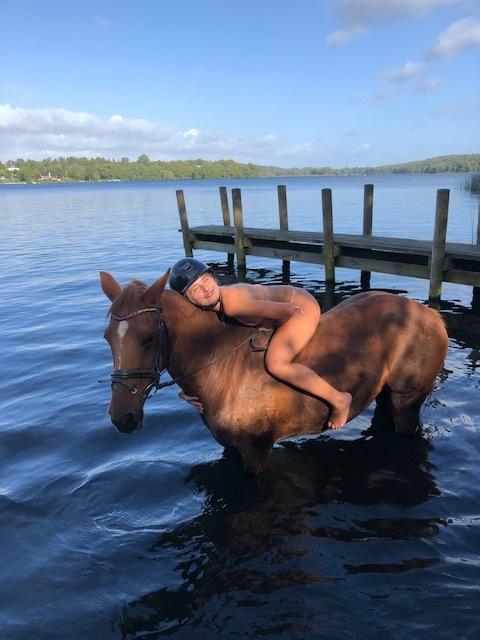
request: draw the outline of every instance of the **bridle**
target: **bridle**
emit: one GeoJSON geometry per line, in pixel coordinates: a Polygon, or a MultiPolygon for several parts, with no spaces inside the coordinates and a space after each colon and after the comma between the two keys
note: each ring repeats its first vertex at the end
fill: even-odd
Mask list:
{"type": "Polygon", "coordinates": [[[112,389],[114,384],[122,385],[143,404],[150,396],[152,392],[173,385],[224,358],[242,346],[250,342],[253,351],[265,351],[268,346],[258,346],[254,340],[259,336],[265,337],[266,334],[272,334],[274,330],[257,328],[254,333],[250,335],[232,348],[186,374],[177,377],[161,384],[160,378],[168,366],[171,350],[171,334],[161,309],[156,307],[140,309],[122,316],[111,313],[111,318],[117,321],[127,320],[143,313],[159,313],[159,322],[157,328],[159,335],[160,348],[155,357],[154,367],[149,369],[116,369],[110,374],[110,378],[105,380],[98,380],[99,383],[111,383],[112,389]],[[144,378],[151,379],[151,383],[146,388],[142,395],[137,388],[125,381],[133,378],[144,378]]]}
{"type": "Polygon", "coordinates": [[[110,375],[110,379],[104,380],[99,380],[100,383],[110,382],[113,389],[113,384],[118,384],[126,388],[130,393],[138,398],[142,404],[147,400],[153,390],[157,390],[175,383],[174,380],[163,383],[160,383],[160,377],[167,367],[170,352],[171,342],[170,332],[164,318],[161,309],[154,307],[144,308],[122,316],[111,313],[111,318],[117,321],[124,321],[141,314],[153,312],[159,314],[159,322],[157,328],[157,333],[159,333],[160,348],[156,354],[153,368],[131,369],[115,369],[110,375]],[[138,388],[125,381],[133,378],[151,379],[144,392],[140,393],[138,388]]]}

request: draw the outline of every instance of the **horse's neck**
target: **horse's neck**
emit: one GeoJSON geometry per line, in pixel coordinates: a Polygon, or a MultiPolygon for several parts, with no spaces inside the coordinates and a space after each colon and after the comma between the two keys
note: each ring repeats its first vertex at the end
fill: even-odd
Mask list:
{"type": "Polygon", "coordinates": [[[219,320],[216,313],[201,310],[176,292],[165,290],[162,299],[163,314],[171,335],[171,351],[169,361],[169,373],[175,377],[187,373],[204,364],[218,348],[227,343],[233,332],[227,330],[219,320]]]}

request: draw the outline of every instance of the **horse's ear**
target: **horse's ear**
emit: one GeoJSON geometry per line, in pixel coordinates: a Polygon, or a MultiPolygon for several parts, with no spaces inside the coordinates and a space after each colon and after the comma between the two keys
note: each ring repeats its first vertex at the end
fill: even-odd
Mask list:
{"type": "Polygon", "coordinates": [[[106,296],[112,301],[118,296],[122,289],[120,285],[113,276],[106,272],[100,271],[100,277],[101,287],[106,296]]]}
{"type": "Polygon", "coordinates": [[[145,292],[142,296],[142,301],[146,304],[150,305],[159,306],[163,292],[168,280],[170,273],[170,269],[168,269],[166,273],[154,282],[145,292]]]}

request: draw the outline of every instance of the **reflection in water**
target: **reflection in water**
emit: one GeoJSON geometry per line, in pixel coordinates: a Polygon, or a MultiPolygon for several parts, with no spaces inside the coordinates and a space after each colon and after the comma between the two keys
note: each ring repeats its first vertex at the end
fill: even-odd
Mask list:
{"type": "MultiPolygon", "coordinates": [[[[204,507],[199,516],[160,536],[149,548],[148,557],[159,562],[173,555],[178,559],[172,583],[129,603],[118,617],[117,623],[123,638],[142,637],[146,634],[165,632],[200,638],[209,630],[217,635],[226,623],[240,634],[252,629],[249,611],[254,610],[260,626],[276,612],[282,611],[281,632],[311,634],[318,630],[310,607],[295,605],[295,594],[307,593],[312,585],[317,585],[317,606],[327,606],[330,592],[336,585],[353,592],[349,576],[364,572],[392,574],[428,566],[437,562],[437,555],[391,559],[387,562],[356,564],[348,561],[348,548],[371,541],[396,541],[428,539],[434,537],[445,522],[435,517],[398,517],[399,509],[412,509],[439,494],[428,458],[432,445],[423,437],[377,439],[369,434],[352,441],[342,441],[326,437],[286,442],[275,448],[269,468],[258,478],[245,474],[237,457],[230,454],[213,463],[198,465],[192,469],[188,480],[195,490],[204,494],[204,507]],[[386,516],[389,507],[395,507],[395,516],[386,516]],[[332,552],[338,555],[339,545],[343,553],[332,562],[332,552]]],[[[281,634],[271,621],[263,630],[264,635],[281,634]]]]}

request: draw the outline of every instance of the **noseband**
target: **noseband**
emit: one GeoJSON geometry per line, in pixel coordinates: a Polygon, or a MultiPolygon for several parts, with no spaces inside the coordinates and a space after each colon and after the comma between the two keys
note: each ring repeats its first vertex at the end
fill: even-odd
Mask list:
{"type": "Polygon", "coordinates": [[[160,383],[160,376],[167,368],[170,351],[171,338],[169,330],[162,313],[161,309],[153,307],[151,308],[144,308],[122,316],[111,314],[112,318],[117,321],[123,321],[139,315],[143,313],[151,312],[159,314],[159,323],[157,329],[159,334],[160,348],[156,355],[155,359],[154,368],[148,369],[115,369],[110,375],[110,380],[100,381],[98,382],[111,382],[112,388],[114,384],[118,384],[128,389],[131,394],[138,397],[142,404],[149,397],[152,392],[175,383],[172,380],[165,383],[160,383]],[[125,381],[132,378],[142,378],[151,379],[144,392],[140,394],[138,388],[125,381]]]}

